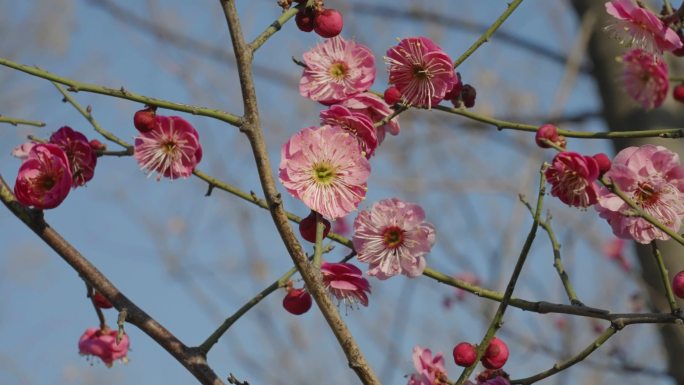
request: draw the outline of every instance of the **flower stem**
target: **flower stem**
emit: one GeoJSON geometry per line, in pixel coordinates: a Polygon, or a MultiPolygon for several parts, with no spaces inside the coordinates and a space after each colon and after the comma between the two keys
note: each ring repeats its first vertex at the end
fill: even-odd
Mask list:
{"type": "Polygon", "coordinates": [[[298,270],[294,267],[293,267],[270,285],[261,291],[241,307],[233,314],[224,321],[198,348],[205,356],[210,350],[237,320],[240,318],[263,299],[278,289],[285,286],[287,282],[298,270]]]}
{"type": "Polygon", "coordinates": [[[664,287],[667,299],[669,303],[670,309],[673,315],[676,315],[680,314],[681,310],[678,305],[674,296],[667,268],[663,260],[662,255],[657,245],[655,239],[651,243],[652,251],[656,261],[664,287]]]}
{"type": "Polygon", "coordinates": [[[540,179],[537,199],[537,203],[533,219],[533,223],[528,234],[506,288],[502,299],[484,337],[482,339],[477,349],[477,356],[475,362],[470,366],[464,369],[456,382],[457,385],[462,385],[467,380],[481,358],[499,328],[502,326],[503,316],[511,300],[514,289],[535,237],[539,225],[545,191],[545,180],[542,167],[540,170],[540,179]]]}
{"type": "Polygon", "coordinates": [[[325,228],[325,225],[322,217],[320,213],[316,212],[316,229],[314,250],[313,263],[314,267],[320,270],[322,253],[323,253],[322,241],[325,228]]]}
{"type": "Polygon", "coordinates": [[[57,83],[52,80],[51,82],[59,91],[64,96],[64,101],[68,102],[92,125],[95,130],[108,140],[117,144],[126,149],[126,153],[133,154],[133,147],[119,138],[115,135],[108,131],[103,129],[93,116],[89,109],[85,109],[67,92],[57,83]]]}
{"type": "Polygon", "coordinates": [[[519,379],[515,379],[510,381],[511,384],[517,384],[528,385],[546,378],[566,369],[583,360],[600,347],[619,330],[615,325],[611,325],[589,345],[583,350],[576,355],[564,361],[555,364],[549,369],[530,377],[519,379]]]}
{"type": "Polygon", "coordinates": [[[522,0],[515,0],[508,4],[507,8],[484,33],[484,34],[479,37],[461,56],[454,61],[453,66],[455,68],[459,66],[462,63],[477,50],[480,46],[484,44],[512,13],[522,2],[522,0]]]}
{"type": "Polygon", "coordinates": [[[106,87],[82,82],[53,74],[49,72],[36,67],[21,64],[5,58],[0,58],[0,65],[21,71],[36,77],[42,78],[63,85],[68,86],[68,91],[75,92],[81,91],[106,95],[138,102],[153,106],[189,113],[195,115],[206,116],[223,121],[234,126],[239,126],[243,123],[240,117],[224,111],[191,105],[177,103],[130,92],[123,87],[117,88],[106,87]]]}
{"type": "Polygon", "coordinates": [[[47,125],[44,122],[14,118],[2,115],[0,115],[0,123],[5,123],[10,124],[14,126],[22,125],[26,125],[38,127],[43,127],[47,125]]]}
{"type": "Polygon", "coordinates": [[[547,233],[552,246],[554,258],[554,266],[557,271],[571,304],[576,305],[582,305],[577,296],[573,286],[569,279],[568,275],[561,260],[561,254],[560,250],[561,246],[556,237],[550,224],[550,218],[548,218],[544,221],[540,222],[540,225],[547,233]]]}
{"type": "Polygon", "coordinates": [[[290,19],[295,16],[299,9],[304,7],[306,4],[302,5],[298,5],[297,7],[293,7],[282,13],[274,22],[269,25],[269,27],[253,40],[249,45],[250,48],[253,52],[257,50],[273,35],[282,28],[283,25],[290,19]]]}
{"type": "MultiPolygon", "coordinates": [[[[630,131],[592,132],[575,131],[558,129],[558,134],[567,137],[586,139],[603,139],[626,138],[642,138],[649,137],[672,138],[684,138],[684,129],[676,128],[668,128],[666,129],[630,131]]],[[[535,125],[506,121],[493,118],[472,112],[462,108],[455,108],[437,105],[432,108],[449,113],[463,116],[475,121],[494,126],[499,130],[509,129],[530,132],[536,132],[540,126],[535,125]]]]}

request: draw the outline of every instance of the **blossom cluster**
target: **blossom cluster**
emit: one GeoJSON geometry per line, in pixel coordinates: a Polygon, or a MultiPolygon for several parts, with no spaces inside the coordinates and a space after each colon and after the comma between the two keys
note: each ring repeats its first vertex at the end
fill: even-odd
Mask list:
{"type": "Polygon", "coordinates": [[[681,37],[671,27],[669,18],[665,17],[661,18],[648,9],[632,0],[613,0],[605,3],[605,8],[608,14],[614,18],[614,22],[605,28],[614,33],[620,42],[633,47],[618,59],[624,65],[622,77],[625,92],[645,109],[652,109],[660,106],[665,99],[669,87],[668,68],[663,58],[664,52],[672,52],[676,54],[681,54],[684,47],[681,37]]]}
{"type": "Polygon", "coordinates": [[[22,144],[13,150],[12,154],[22,160],[15,183],[14,192],[17,199],[21,204],[39,209],[53,209],[63,202],[71,190],[84,185],[93,178],[95,167],[97,163],[97,151],[101,145],[97,140],[89,142],[85,135],[65,125],[52,134],[46,144],[32,141],[22,144]]]}
{"type": "Polygon", "coordinates": [[[680,163],[678,155],[664,147],[649,144],[638,147],[628,147],[619,152],[607,168],[602,169],[596,160],[597,156],[591,157],[568,151],[558,153],[545,173],[546,179],[552,186],[551,194],[568,205],[585,208],[593,205],[601,217],[607,220],[616,236],[625,239],[632,239],[645,245],[656,239],[665,240],[670,238],[668,234],[656,227],[634,211],[631,206],[606,186],[599,187],[597,183],[600,174],[605,181],[621,191],[639,208],[673,231],[679,231],[684,215],[684,168],[680,163]]]}
{"type": "MultiPolygon", "coordinates": [[[[388,134],[398,135],[401,130],[393,110],[397,102],[428,108],[446,98],[460,98],[462,87],[448,55],[429,39],[422,37],[404,39],[387,51],[390,89],[394,90],[394,99],[382,98],[369,91],[376,78],[375,59],[371,50],[363,44],[337,36],[326,40],[303,55],[304,68],[299,85],[300,95],[328,107],[320,112],[320,125],[307,127],[294,134],[282,147],[278,178],[288,192],[313,211],[300,224],[300,233],[304,239],[314,243],[316,224],[319,220],[325,225],[324,236],[329,232],[331,220],[341,219],[356,210],[366,195],[371,168],[370,160],[388,134]]],[[[435,228],[425,220],[425,214],[420,206],[394,198],[381,201],[360,212],[354,223],[353,242],[359,262],[369,263],[368,274],[384,280],[400,273],[413,278],[421,274],[425,267],[425,257],[435,242],[435,228]]],[[[329,292],[341,302],[367,305],[370,286],[356,266],[347,263],[333,264],[325,262],[320,269],[329,292]]]]}

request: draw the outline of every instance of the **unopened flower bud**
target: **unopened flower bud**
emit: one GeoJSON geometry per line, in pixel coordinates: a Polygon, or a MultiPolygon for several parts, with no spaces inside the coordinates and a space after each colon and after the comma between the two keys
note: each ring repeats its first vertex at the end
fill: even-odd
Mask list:
{"type": "Polygon", "coordinates": [[[156,124],[156,107],[152,106],[147,106],[146,108],[138,111],[134,114],[134,125],[137,130],[141,133],[148,132],[155,128],[156,124]]]}
{"type": "Polygon", "coordinates": [[[314,20],[314,31],[323,38],[331,38],[339,35],[343,28],[343,19],[341,13],[334,9],[324,9],[315,14],[314,20]]]}
{"type": "Polygon", "coordinates": [[[462,342],[457,344],[453,350],[453,354],[454,362],[458,365],[464,367],[468,367],[474,364],[477,357],[477,352],[475,346],[466,342],[462,342]]]}
{"type": "Polygon", "coordinates": [[[283,298],[283,307],[290,313],[296,315],[300,315],[305,313],[311,308],[312,304],[312,299],[309,293],[303,288],[298,289],[290,288],[289,287],[287,295],[283,298]]]}

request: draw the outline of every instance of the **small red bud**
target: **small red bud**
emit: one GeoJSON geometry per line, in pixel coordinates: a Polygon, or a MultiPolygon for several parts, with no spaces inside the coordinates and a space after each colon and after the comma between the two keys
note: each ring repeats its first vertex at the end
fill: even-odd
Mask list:
{"type": "Polygon", "coordinates": [[[673,95],[674,99],[682,103],[684,103],[684,83],[677,85],[673,90],[673,95]]]}
{"type": "Polygon", "coordinates": [[[535,141],[538,146],[542,148],[550,148],[551,146],[543,141],[545,139],[556,144],[559,140],[559,136],[557,131],[557,127],[551,124],[545,124],[540,126],[537,131],[535,135],[535,141]]]}
{"type": "Polygon", "coordinates": [[[385,90],[383,97],[385,101],[388,105],[392,106],[400,102],[401,102],[402,98],[401,92],[395,87],[390,87],[385,90]]]}
{"type": "Polygon", "coordinates": [[[303,8],[297,12],[295,18],[295,22],[297,26],[301,31],[305,32],[309,32],[313,31],[314,27],[314,13],[313,9],[309,8],[303,8]]]}
{"type": "Polygon", "coordinates": [[[311,308],[312,304],[312,299],[310,295],[304,288],[298,289],[289,288],[287,294],[283,300],[283,307],[290,313],[296,315],[300,315],[305,313],[311,308]]]}
{"type": "Polygon", "coordinates": [[[464,84],[461,90],[461,99],[463,103],[466,108],[470,108],[474,107],[475,103],[476,95],[476,89],[472,86],[468,84],[464,84]]]}
{"type": "Polygon", "coordinates": [[[457,344],[453,350],[453,357],[456,365],[464,367],[468,367],[474,364],[477,357],[477,352],[475,346],[466,342],[462,342],[457,344]]]}
{"type": "Polygon", "coordinates": [[[136,112],[133,119],[135,128],[142,133],[150,131],[156,127],[156,107],[152,106],[148,106],[144,109],[140,110],[136,112]]]}
{"type": "Polygon", "coordinates": [[[684,271],[679,271],[674,277],[672,283],[672,288],[675,295],[680,298],[684,299],[684,271]]]}
{"type": "Polygon", "coordinates": [[[96,291],[95,292],[92,297],[92,300],[95,305],[96,306],[102,309],[108,309],[113,307],[113,305],[100,293],[96,291]]]}
{"type": "Polygon", "coordinates": [[[592,156],[594,160],[598,163],[599,169],[599,174],[602,175],[610,169],[612,163],[610,159],[606,154],[602,153],[599,153],[592,156]]]}
{"type": "Polygon", "coordinates": [[[314,20],[314,31],[323,38],[331,38],[340,34],[343,28],[343,19],[341,13],[334,9],[324,9],[315,14],[314,20]]]}
{"type": "MultiPolygon", "coordinates": [[[[315,243],[316,239],[316,212],[312,210],[309,215],[300,222],[299,227],[300,233],[302,237],[306,240],[310,242],[315,243]]],[[[330,222],[324,218],[322,218],[325,228],[324,227],[323,237],[327,236],[331,228],[330,222]]]]}
{"type": "Polygon", "coordinates": [[[507,360],[509,355],[509,351],[506,345],[503,341],[496,337],[494,337],[491,341],[485,352],[483,358],[482,356],[481,362],[485,368],[490,369],[498,369],[504,366],[507,360]]]}
{"type": "Polygon", "coordinates": [[[93,139],[89,141],[89,144],[92,149],[97,152],[101,152],[106,150],[106,145],[102,143],[98,140],[97,139],[93,139]]]}

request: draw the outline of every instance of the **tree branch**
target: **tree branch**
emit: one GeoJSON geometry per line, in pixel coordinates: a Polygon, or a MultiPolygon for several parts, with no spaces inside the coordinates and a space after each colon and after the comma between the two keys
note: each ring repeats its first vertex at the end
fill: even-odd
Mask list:
{"type": "Polygon", "coordinates": [[[17,202],[9,187],[0,174],[0,199],[11,212],[33,231],[65,261],[90,285],[111,302],[114,307],[121,312],[126,311],[126,321],[136,326],[154,340],[180,363],[201,383],[205,385],[220,385],[224,384],[209,366],[204,356],[196,349],[188,347],[173,334],[151,317],[130,300],[93,265],[59,234],[46,223],[43,217],[43,211],[39,210],[28,209],[17,202]]]}

